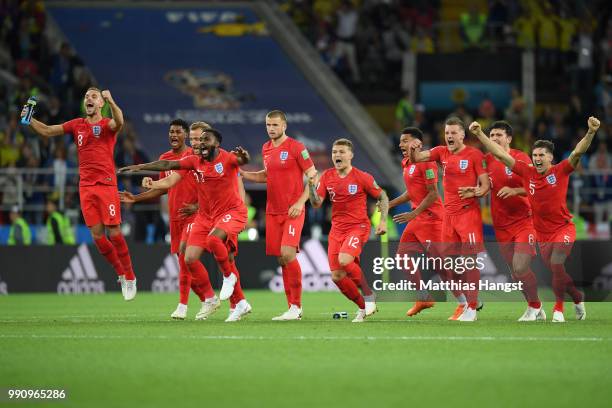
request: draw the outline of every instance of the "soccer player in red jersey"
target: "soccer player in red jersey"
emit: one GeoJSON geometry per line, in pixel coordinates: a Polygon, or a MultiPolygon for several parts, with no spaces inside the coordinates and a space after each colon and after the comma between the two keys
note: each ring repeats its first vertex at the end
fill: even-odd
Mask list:
{"type": "MultiPolygon", "coordinates": [[[[252,310],[246,299],[239,284],[239,273],[235,264],[230,261],[230,252],[237,250],[237,236],[244,229],[247,219],[247,210],[238,188],[238,167],[249,162],[250,158],[248,152],[239,146],[231,153],[219,147],[223,137],[217,129],[204,129],[197,149],[200,155],[187,156],[177,161],[163,160],[145,164],[124,167],[119,171],[154,170],[158,171],[179,170],[194,170],[198,178],[198,190],[202,195],[202,202],[207,204],[206,216],[199,214],[189,233],[185,255],[185,263],[191,272],[192,264],[200,258],[204,250],[212,252],[223,274],[223,284],[219,295],[220,299],[235,302],[235,308],[225,322],[238,321],[252,310]]],[[[154,181],[146,176],[143,180],[143,186],[147,188],[164,189],[171,188],[181,180],[182,176],[180,172],[174,172],[162,180],[154,181]]]]}
{"type": "MultiPolygon", "coordinates": [[[[431,162],[411,163],[409,158],[410,152],[410,144],[415,140],[422,140],[423,135],[420,129],[413,127],[408,127],[402,130],[399,146],[403,156],[403,174],[406,190],[402,195],[390,201],[389,205],[390,209],[407,202],[411,203],[412,211],[395,215],[393,218],[396,223],[408,223],[400,239],[398,251],[400,255],[412,255],[431,251],[432,254],[438,254],[437,247],[441,244],[442,226],[444,208],[437,189],[438,175],[437,163],[431,162]]],[[[414,316],[423,310],[434,306],[434,301],[426,290],[417,289],[417,302],[407,311],[406,316],[414,316]]],[[[411,278],[418,286],[421,281],[421,275],[418,268],[411,272],[411,278]]]]}
{"type": "Polygon", "coordinates": [[[353,322],[363,322],[366,317],[366,307],[364,298],[359,290],[363,273],[359,265],[358,260],[364,243],[368,240],[370,232],[370,222],[367,212],[367,199],[368,195],[378,200],[381,213],[381,221],[376,229],[376,235],[382,235],[386,233],[386,224],[389,202],[387,195],[377,184],[371,175],[352,166],[351,162],[353,157],[353,143],[347,139],[337,139],[332,146],[332,160],[334,167],[323,172],[317,187],[315,187],[315,180],[309,179],[309,199],[314,208],[320,208],[323,201],[327,195],[332,203],[332,226],[328,240],[328,259],[333,280],[343,294],[349,299],[358,305],[359,309],[353,322]]]}
{"type": "MultiPolygon", "coordinates": [[[[523,178],[515,173],[507,166],[495,158],[491,153],[486,153],[485,158],[491,184],[491,208],[493,224],[500,251],[504,259],[511,269],[513,280],[522,283],[523,293],[528,303],[527,309],[517,321],[527,321],[546,320],[546,316],[539,298],[537,290],[537,280],[530,266],[532,258],[536,255],[535,245],[536,239],[536,233],[533,224],[531,207],[523,185],[523,178]]],[[[531,165],[530,157],[522,151],[510,148],[513,132],[512,128],[506,121],[496,121],[491,126],[489,133],[490,140],[498,145],[508,154],[516,160],[531,165]]],[[[480,194],[475,187],[471,186],[462,189],[462,198],[468,198],[480,194]]]]}
{"type": "Polygon", "coordinates": [[[266,229],[266,255],[276,256],[282,269],[284,287],[289,309],[279,316],[273,318],[273,320],[300,320],[302,315],[301,297],[302,291],[302,277],[300,265],[296,258],[305,216],[304,204],[308,199],[308,187],[303,185],[303,174],[312,180],[316,175],[316,170],[307,150],[303,144],[286,135],[287,121],[284,112],[276,110],[268,113],[266,117],[266,128],[270,140],[263,145],[262,152],[265,169],[257,172],[241,172],[245,180],[267,184],[266,229]]]}
{"type": "MultiPolygon", "coordinates": [[[[185,263],[185,251],[189,225],[195,221],[198,202],[197,185],[197,175],[191,174],[182,177],[181,181],[169,190],[153,189],[134,195],[129,192],[120,192],[121,201],[131,203],[145,201],[159,197],[164,194],[168,193],[168,202],[170,223],[171,253],[177,254],[179,265],[179,303],[175,311],[171,314],[171,318],[181,320],[186,319],[190,287],[197,294],[202,303],[201,311],[196,314],[196,320],[204,320],[209,316],[220,306],[220,302],[213,291],[208,274],[203,264],[198,260],[193,263],[192,267],[196,273],[192,276],[185,263]]],[[[195,154],[192,149],[185,144],[185,140],[190,130],[190,126],[183,119],[176,119],[170,123],[169,134],[169,142],[172,149],[160,155],[159,160],[179,160],[183,157],[195,154]]],[[[203,122],[197,122],[192,125],[194,135],[199,139],[204,128],[211,127],[203,122]]],[[[172,174],[172,170],[160,173],[160,179],[172,174]]]]}
{"type": "MultiPolygon", "coordinates": [[[[120,204],[113,154],[117,134],[124,123],[123,114],[108,90],[101,91],[97,88],[91,87],[85,92],[84,101],[86,117],[74,119],[59,125],[47,125],[33,118],[30,125],[35,132],[44,137],[51,137],[71,134],[77,147],[80,179],[79,187],[81,211],[98,250],[113,267],[118,276],[124,299],[130,301],[136,296],[136,281],[127,245],[120,228],[121,221],[120,204]],[[106,101],[111,109],[112,119],[102,117],[101,110],[106,101]]],[[[20,115],[25,116],[25,107],[20,115]]]]}
{"type": "Polygon", "coordinates": [[[534,143],[532,154],[533,166],[514,158],[486,136],[477,122],[471,124],[470,129],[491,153],[515,173],[522,177],[533,213],[533,222],[543,260],[552,273],[552,285],[556,300],[553,312],[553,322],[564,322],[564,296],[567,291],[573,301],[577,320],[585,320],[586,314],[583,293],[577,290],[572,279],[566,272],[564,264],[572,249],[576,234],[567,205],[566,200],[569,178],[588,149],[600,125],[600,121],[594,117],[588,117],[588,132],[578,143],[568,158],[555,165],[552,164],[554,147],[552,142],[540,139],[534,143]]]}
{"type": "MultiPolygon", "coordinates": [[[[411,150],[411,159],[413,163],[428,161],[440,162],[443,167],[443,182],[445,198],[444,206],[445,210],[442,229],[442,242],[449,247],[444,250],[447,255],[474,256],[484,249],[483,230],[480,205],[477,197],[462,199],[460,193],[459,188],[463,186],[478,186],[480,195],[486,194],[489,189],[489,178],[485,169],[484,156],[480,150],[464,145],[465,127],[460,118],[452,117],[445,122],[445,134],[446,146],[437,146],[430,150],[420,151],[422,144],[419,140],[413,141],[410,146],[411,150]]],[[[463,298],[459,298],[460,303],[454,313],[448,320],[473,321],[477,320],[476,311],[478,304],[478,291],[480,272],[476,267],[465,271],[465,279],[459,281],[472,285],[475,289],[466,290],[467,306],[462,303],[463,298]]]]}

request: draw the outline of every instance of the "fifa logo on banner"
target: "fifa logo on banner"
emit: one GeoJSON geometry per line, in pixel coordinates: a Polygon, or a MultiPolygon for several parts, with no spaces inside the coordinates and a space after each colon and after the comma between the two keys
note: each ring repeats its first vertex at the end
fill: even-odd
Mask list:
{"type": "MultiPolygon", "coordinates": [[[[329,269],[328,258],[325,249],[319,240],[313,239],[306,241],[297,256],[298,261],[302,270],[302,282],[303,290],[312,292],[317,291],[336,291],[337,289],[331,278],[331,273],[329,269]]],[[[284,286],[282,276],[282,268],[278,267],[275,274],[270,280],[268,284],[270,289],[274,292],[284,292],[284,286]]]]}
{"type": "Polygon", "coordinates": [[[99,279],[89,251],[87,245],[81,244],[78,248],[76,253],[71,259],[69,265],[62,274],[62,280],[58,283],[57,288],[58,294],[70,294],[93,293],[105,293],[105,287],[104,282],[99,279]]]}
{"type": "Polygon", "coordinates": [[[158,270],[156,273],[156,277],[153,281],[151,289],[152,292],[177,292],[179,287],[178,282],[179,266],[177,257],[171,253],[165,257],[163,265],[158,270]]]}
{"type": "Polygon", "coordinates": [[[8,295],[7,285],[4,281],[3,283],[2,279],[0,275],[0,295],[8,295]]]}

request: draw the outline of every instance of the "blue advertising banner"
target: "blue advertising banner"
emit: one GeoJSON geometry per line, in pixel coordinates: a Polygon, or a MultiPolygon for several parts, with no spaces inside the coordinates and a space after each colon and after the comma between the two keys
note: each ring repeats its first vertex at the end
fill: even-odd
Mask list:
{"type": "MultiPolygon", "coordinates": [[[[268,138],[265,129],[265,113],[277,108],[287,113],[289,126],[287,134],[300,140],[308,147],[318,168],[331,167],[330,150],[332,140],[351,135],[282,49],[253,10],[246,8],[219,7],[171,8],[101,7],[51,7],[50,12],[67,38],[90,69],[101,86],[110,89],[116,101],[132,121],[144,147],[154,157],[168,149],[167,135],[169,122],[177,116],[191,122],[202,120],[211,123],[223,133],[223,145],[229,149],[242,144],[258,160],[262,146],[268,138]]],[[[384,183],[379,172],[364,150],[357,143],[355,155],[355,165],[371,173],[384,183]]]]}
{"type": "Polygon", "coordinates": [[[460,103],[471,109],[477,109],[481,101],[486,98],[490,99],[498,109],[505,109],[510,103],[512,89],[519,84],[509,81],[422,81],[419,85],[419,90],[420,102],[425,105],[428,109],[439,110],[447,110],[451,111],[460,103]]]}

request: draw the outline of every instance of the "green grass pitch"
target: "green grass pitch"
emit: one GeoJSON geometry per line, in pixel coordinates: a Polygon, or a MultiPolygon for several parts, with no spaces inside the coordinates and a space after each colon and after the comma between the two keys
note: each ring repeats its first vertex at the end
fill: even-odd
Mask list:
{"type": "MultiPolygon", "coordinates": [[[[571,304],[566,304],[566,324],[515,322],[524,310],[524,303],[487,302],[476,323],[447,322],[455,304],[444,302],[414,318],[405,318],[406,304],[392,302],[379,304],[379,312],[363,324],[332,320],[332,311],[349,311],[352,317],[356,308],[338,293],[304,293],[304,319],[299,322],[271,322],[271,317],[285,309],[284,296],[266,291],[247,291],[254,312],[241,322],[231,324],[222,322],[227,314],[227,303],[209,321],[199,322],[192,320],[200,303],[192,295],[188,321],[173,321],[168,318],[177,303],[177,294],[139,294],[134,302],[125,303],[119,294],[71,296],[45,295],[11,295],[0,298],[0,387],[67,389],[68,397],[64,402],[41,403],[0,401],[4,406],[137,407],[404,407],[511,407],[612,407],[612,314],[608,303],[589,303],[587,321],[575,321],[571,304]]],[[[546,311],[550,315],[551,303],[546,303],[546,311]]]]}

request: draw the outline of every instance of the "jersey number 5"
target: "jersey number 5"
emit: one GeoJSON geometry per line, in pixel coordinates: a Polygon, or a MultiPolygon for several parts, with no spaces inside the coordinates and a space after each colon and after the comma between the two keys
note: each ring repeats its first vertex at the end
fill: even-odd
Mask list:
{"type": "Polygon", "coordinates": [[[529,185],[529,191],[531,195],[534,195],[535,193],[535,183],[532,183],[530,180],[529,185]]]}

